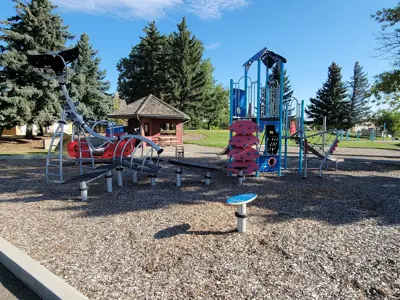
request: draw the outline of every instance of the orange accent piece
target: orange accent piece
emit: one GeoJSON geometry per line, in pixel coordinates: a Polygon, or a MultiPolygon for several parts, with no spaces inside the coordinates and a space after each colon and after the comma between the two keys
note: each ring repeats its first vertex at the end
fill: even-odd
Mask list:
{"type": "Polygon", "coordinates": [[[296,129],[296,125],[294,120],[292,120],[290,124],[290,133],[291,135],[295,134],[297,130],[296,129]]]}

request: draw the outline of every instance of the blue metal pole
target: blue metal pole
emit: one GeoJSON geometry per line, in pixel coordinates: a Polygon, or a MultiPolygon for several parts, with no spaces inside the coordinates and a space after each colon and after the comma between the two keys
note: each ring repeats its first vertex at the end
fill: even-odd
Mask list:
{"type": "MultiPolygon", "coordinates": [[[[233,121],[234,103],[234,96],[233,87],[234,83],[232,78],[230,81],[230,125],[232,125],[233,121]]],[[[228,161],[230,166],[232,162],[232,158],[229,158],[228,161]]],[[[230,139],[231,139],[233,135],[232,131],[230,131],[230,139]]],[[[229,146],[229,150],[232,150],[232,146],[229,146]]],[[[232,174],[233,173],[229,172],[229,176],[232,176],[232,174]]]]}
{"type": "MultiPolygon", "coordinates": [[[[266,67],[266,76],[265,95],[265,118],[268,118],[269,116],[269,69],[267,65],[266,67]]],[[[268,154],[267,153],[267,148],[268,134],[266,130],[266,126],[264,126],[264,141],[265,145],[264,150],[264,155],[268,154]]]]}
{"type": "Polygon", "coordinates": [[[285,137],[286,135],[284,147],[285,148],[284,153],[284,167],[285,171],[287,168],[288,144],[288,138],[287,140],[288,133],[291,131],[288,131],[288,127],[290,127],[290,119],[288,116],[288,111],[289,113],[288,106],[288,102],[286,103],[285,112],[285,137]]]}
{"type": "MultiPolygon", "coordinates": [[[[261,59],[258,59],[257,76],[257,99],[256,104],[257,120],[256,122],[258,126],[260,126],[261,108],[261,100],[260,102],[261,96],[261,59]]],[[[260,137],[260,133],[258,130],[256,134],[259,139],[260,137]]],[[[257,165],[259,165],[260,164],[259,159],[258,157],[257,159],[257,165]]],[[[259,152],[260,148],[260,144],[258,144],[257,149],[259,152]]],[[[256,177],[259,177],[259,173],[257,170],[256,175],[256,177]]]]}
{"type": "Polygon", "coordinates": [[[299,154],[299,174],[302,174],[303,156],[303,151],[304,143],[303,139],[304,135],[303,131],[304,129],[304,100],[302,100],[301,105],[301,110],[300,125],[299,144],[300,149],[299,154]]]}
{"type": "MultiPolygon", "coordinates": [[[[281,159],[282,151],[282,119],[283,111],[282,113],[283,107],[283,103],[284,83],[284,63],[280,61],[280,85],[279,114],[279,138],[278,142],[279,152],[279,160],[281,159]]],[[[281,176],[281,163],[279,163],[278,170],[278,176],[281,176]]]]}
{"type": "MultiPolygon", "coordinates": [[[[244,86],[245,94],[245,115],[244,113],[245,118],[247,118],[248,110],[247,112],[248,108],[248,93],[247,95],[248,91],[248,75],[247,77],[248,73],[246,65],[245,67],[244,84],[245,88],[244,86]]],[[[251,116],[251,112],[249,112],[250,114],[251,116]]]]}

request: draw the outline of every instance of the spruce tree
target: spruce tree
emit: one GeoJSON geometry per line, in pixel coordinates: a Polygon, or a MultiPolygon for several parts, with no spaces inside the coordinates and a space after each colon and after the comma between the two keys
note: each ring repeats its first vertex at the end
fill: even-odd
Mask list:
{"type": "Polygon", "coordinates": [[[213,76],[214,68],[210,59],[207,59],[202,62],[202,68],[205,75],[204,94],[203,99],[203,103],[201,108],[195,116],[196,119],[200,119],[201,123],[204,119],[207,129],[211,129],[212,126],[216,126],[220,127],[228,124],[229,120],[229,91],[221,85],[217,85],[215,80],[213,76]]]}
{"type": "MultiPolygon", "coordinates": [[[[291,86],[289,77],[287,74],[287,69],[285,69],[284,72],[284,96],[283,98],[284,102],[288,101],[292,98],[294,91],[291,86]]],[[[279,83],[280,81],[280,66],[277,64],[275,64],[272,70],[272,73],[273,79],[278,81],[279,83]]]]}
{"type": "Polygon", "coordinates": [[[0,38],[5,44],[0,55],[0,65],[4,79],[1,83],[3,92],[0,98],[0,107],[6,110],[6,114],[11,111],[11,115],[6,118],[9,126],[27,123],[27,138],[32,138],[32,126],[36,124],[43,127],[53,121],[55,116],[59,115],[61,108],[58,87],[56,82],[46,80],[32,70],[27,61],[26,54],[44,53],[48,51],[56,52],[62,50],[67,40],[73,38],[68,31],[68,27],[63,25],[59,15],[53,13],[54,5],[48,0],[33,0],[29,2],[20,0],[12,0],[15,2],[16,16],[12,17],[5,21],[1,21],[1,33],[0,38]]]}
{"type": "Polygon", "coordinates": [[[367,76],[363,71],[363,69],[359,62],[356,62],[354,66],[353,76],[348,84],[350,91],[348,107],[348,126],[351,127],[363,121],[370,115],[371,109],[368,105],[368,101],[366,95],[369,89],[369,84],[367,76]]]}
{"type": "Polygon", "coordinates": [[[179,109],[188,114],[195,119],[203,107],[204,94],[206,79],[206,75],[202,67],[202,59],[204,48],[201,42],[188,30],[185,18],[178,25],[178,31],[173,33],[169,40],[169,70],[172,88],[172,92],[169,96],[169,102],[179,109]]]}
{"type": "Polygon", "coordinates": [[[167,89],[167,61],[165,52],[167,40],[165,36],[160,34],[154,21],[146,26],[143,30],[146,34],[141,40],[139,44],[133,47],[128,57],[120,60],[117,66],[119,72],[118,85],[118,89],[120,97],[129,103],[151,94],[163,99],[167,89]]]}
{"type": "Polygon", "coordinates": [[[105,80],[106,71],[100,69],[100,59],[97,55],[97,51],[90,45],[89,37],[87,34],[83,34],[77,44],[79,48],[79,58],[74,67],[75,71],[69,81],[69,87],[70,95],[75,101],[79,101],[78,110],[87,120],[96,120],[105,118],[113,109],[113,97],[106,93],[110,87],[110,83],[105,80]]]}
{"type": "Polygon", "coordinates": [[[333,61],[328,70],[328,78],[321,89],[318,90],[316,97],[310,99],[311,104],[307,106],[305,111],[308,117],[312,119],[315,124],[322,125],[324,116],[326,116],[329,128],[341,129],[345,129],[348,124],[347,120],[348,104],[346,101],[346,88],[345,83],[342,81],[341,68],[333,61]]]}

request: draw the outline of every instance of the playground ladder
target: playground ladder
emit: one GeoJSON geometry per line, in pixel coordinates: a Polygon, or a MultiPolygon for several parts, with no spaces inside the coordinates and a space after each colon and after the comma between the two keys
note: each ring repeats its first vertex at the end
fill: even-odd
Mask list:
{"type": "Polygon", "coordinates": [[[73,126],[72,140],[76,139],[75,138],[76,134],[78,138],[78,146],[79,158],[76,159],[77,164],[79,164],[80,175],[83,175],[84,171],[84,163],[87,159],[83,157],[83,152],[89,152],[90,156],[89,160],[91,165],[91,169],[94,169],[95,167],[94,159],[93,155],[93,151],[89,144],[87,144],[87,150],[83,150],[81,145],[83,136],[83,140],[87,142],[87,136],[84,130],[81,126],[77,125],[78,126],[73,126]]]}
{"type": "MultiPolygon", "coordinates": [[[[49,147],[47,155],[46,164],[46,181],[49,183],[50,177],[54,177],[58,179],[61,184],[63,181],[63,141],[64,131],[65,125],[64,116],[62,120],[60,120],[58,125],[52,137],[49,147]],[[59,137],[59,142],[57,145],[56,140],[59,137]],[[57,153],[57,147],[59,147],[59,153],[57,153]],[[54,149],[54,154],[53,152],[54,149]]],[[[64,115],[64,111],[63,114],[64,115]]]]}
{"type": "Polygon", "coordinates": [[[323,165],[329,161],[334,161],[336,164],[335,168],[337,171],[338,162],[340,161],[339,159],[335,159],[330,156],[334,151],[339,142],[339,138],[337,135],[331,144],[328,151],[325,154],[323,160],[320,165],[319,170],[319,176],[322,177],[322,169],[323,165]]]}
{"type": "MultiPolygon", "coordinates": [[[[319,167],[319,176],[322,177],[322,168],[325,163],[328,163],[328,161],[332,161],[336,163],[336,168],[337,170],[338,162],[343,161],[343,160],[335,158],[331,156],[339,142],[339,137],[337,132],[336,135],[333,140],[329,147],[328,151],[325,151],[325,144],[323,143],[318,143],[319,139],[318,138],[317,142],[313,143],[306,139],[305,149],[305,154],[309,151],[318,157],[322,159],[322,161],[319,167]]],[[[306,154],[305,161],[306,159],[305,177],[307,177],[307,156],[306,154]]],[[[323,133],[316,134],[321,136],[322,138],[322,134],[326,133],[327,132],[323,132],[323,133]]]]}

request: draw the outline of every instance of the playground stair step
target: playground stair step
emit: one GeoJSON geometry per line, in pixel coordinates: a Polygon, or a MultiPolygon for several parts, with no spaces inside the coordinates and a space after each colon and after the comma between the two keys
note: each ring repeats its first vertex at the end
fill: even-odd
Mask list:
{"type": "Polygon", "coordinates": [[[64,182],[64,184],[68,184],[80,182],[84,181],[89,182],[100,176],[104,175],[110,171],[111,171],[117,168],[120,164],[118,161],[114,163],[100,166],[92,170],[92,171],[77,177],[75,177],[64,182]]]}

